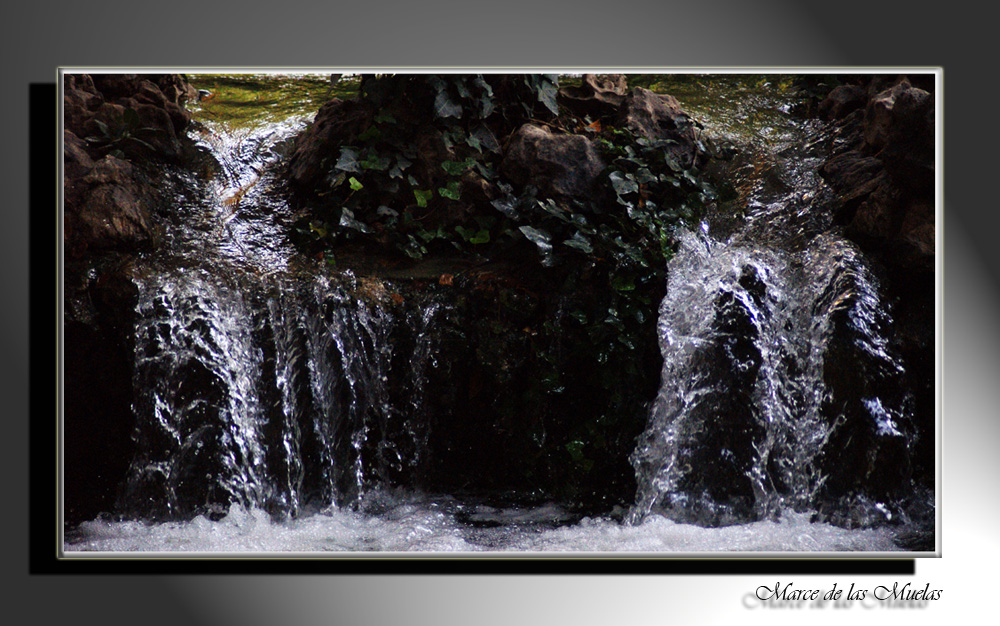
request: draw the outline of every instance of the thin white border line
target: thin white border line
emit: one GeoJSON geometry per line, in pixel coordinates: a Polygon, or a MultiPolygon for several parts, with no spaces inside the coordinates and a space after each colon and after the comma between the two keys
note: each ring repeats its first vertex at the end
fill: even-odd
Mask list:
{"type": "MultiPolygon", "coordinates": [[[[853,67],[821,66],[805,67],[771,66],[753,67],[741,66],[693,67],[629,66],[558,68],[483,66],[427,67],[385,66],[219,67],[127,66],[81,67],[57,67],[59,103],[59,142],[62,147],[64,74],[125,73],[147,74],[163,72],[183,74],[306,74],[379,72],[396,73],[469,72],[492,73],[512,72],[535,73],[591,73],[595,72],[673,74],[821,74],[832,73],[858,75],[881,74],[918,74],[935,76],[935,334],[936,409],[935,414],[936,455],[935,463],[935,550],[919,552],[797,552],[738,551],[734,552],[621,552],[530,551],[514,552],[262,552],[158,552],[65,551],[65,531],[62,475],[57,472],[57,496],[59,520],[57,559],[84,560],[204,560],[287,559],[421,561],[463,560],[502,561],[522,559],[546,561],[568,559],[627,560],[681,560],[693,558],[714,560],[785,559],[883,560],[942,557],[943,389],[944,382],[943,361],[943,230],[944,226],[943,149],[943,66],[857,66],[853,67]]],[[[63,391],[57,388],[58,462],[63,468],[63,391]]],[[[59,266],[57,273],[61,276],[64,257],[62,237],[63,193],[60,179],[58,198],[59,224],[58,240],[59,266]]],[[[64,282],[60,280],[57,337],[61,336],[64,282]]],[[[61,360],[57,367],[57,387],[61,379],[61,360]]],[[[63,166],[62,149],[58,159],[61,173],[63,166]]],[[[63,346],[57,347],[62,357],[63,346]]]]}

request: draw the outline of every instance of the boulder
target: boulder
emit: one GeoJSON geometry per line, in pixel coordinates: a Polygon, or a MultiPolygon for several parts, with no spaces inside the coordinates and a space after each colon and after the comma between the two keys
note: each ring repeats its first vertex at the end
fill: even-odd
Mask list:
{"type": "Polygon", "coordinates": [[[818,106],[818,112],[821,118],[827,120],[833,120],[840,119],[857,110],[864,108],[868,100],[866,91],[863,87],[856,85],[840,85],[832,90],[818,106]]]}
{"type": "Polygon", "coordinates": [[[617,122],[617,127],[629,129],[635,136],[654,141],[668,141],[672,142],[667,149],[674,157],[681,168],[686,169],[694,166],[699,153],[695,124],[683,110],[680,104],[673,96],[655,93],[642,88],[635,88],[625,98],[617,122]]]}
{"type": "Polygon", "coordinates": [[[64,127],[79,135],[85,123],[94,116],[94,112],[104,103],[104,98],[96,89],[90,75],[66,75],[64,93],[64,127]]]}
{"type": "Polygon", "coordinates": [[[921,192],[932,192],[935,160],[934,143],[934,100],[931,94],[923,90],[910,86],[908,82],[903,82],[881,93],[868,104],[865,114],[864,149],[878,153],[889,173],[900,186],[912,188],[921,192]]]}
{"type": "Polygon", "coordinates": [[[624,101],[627,88],[625,76],[620,74],[606,75],[584,74],[580,86],[568,86],[560,88],[558,95],[559,103],[580,115],[588,115],[594,117],[603,117],[615,115],[624,101]]]}
{"type": "Polygon", "coordinates": [[[545,196],[587,197],[592,191],[595,181],[606,166],[588,138],[580,135],[554,133],[542,126],[525,124],[513,134],[501,165],[502,172],[512,181],[520,185],[534,185],[545,196]]]}
{"type": "Polygon", "coordinates": [[[197,91],[180,75],[86,74],[66,74],[64,78],[64,127],[79,137],[92,142],[91,156],[114,149],[148,158],[175,160],[180,157],[183,134],[191,119],[190,113],[183,108],[184,103],[197,98],[197,91]],[[139,115],[139,125],[135,128],[128,128],[124,120],[125,109],[134,109],[139,115]],[[104,123],[112,136],[108,137],[94,120],[104,123]],[[123,138],[127,136],[139,139],[142,143],[123,138]],[[151,145],[152,149],[146,149],[143,144],[151,145]]]}
{"type": "Polygon", "coordinates": [[[310,126],[298,136],[288,162],[288,177],[291,183],[302,190],[313,192],[335,164],[339,154],[339,148],[347,140],[362,132],[369,122],[371,117],[370,112],[358,106],[356,102],[334,98],[324,104],[319,110],[310,126]]]}
{"type": "MultiPolygon", "coordinates": [[[[89,251],[114,249],[131,250],[147,246],[152,242],[153,230],[150,208],[155,200],[155,190],[146,177],[128,162],[112,156],[106,156],[94,164],[84,176],[68,181],[66,190],[65,237],[68,257],[77,257],[89,251]]],[[[66,149],[67,159],[74,158],[71,149],[66,149]]]]}

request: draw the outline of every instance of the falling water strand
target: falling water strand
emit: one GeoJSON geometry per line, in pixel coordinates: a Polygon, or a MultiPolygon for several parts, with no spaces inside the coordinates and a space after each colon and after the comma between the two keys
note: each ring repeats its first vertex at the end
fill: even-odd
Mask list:
{"type": "Polygon", "coordinates": [[[659,311],[658,335],[664,360],[661,387],[632,458],[639,489],[626,521],[639,523],[651,512],[661,512],[679,521],[716,525],[774,518],[785,511],[816,511],[831,501],[863,500],[881,511],[887,510],[881,500],[906,487],[911,437],[909,398],[902,390],[902,368],[886,340],[890,318],[875,275],[855,246],[835,233],[820,209],[802,202],[804,184],[816,186],[816,177],[800,159],[790,192],[752,199],[756,208],[742,230],[723,240],[709,234],[709,228],[682,234],[677,253],[668,265],[668,286],[659,311]]]}

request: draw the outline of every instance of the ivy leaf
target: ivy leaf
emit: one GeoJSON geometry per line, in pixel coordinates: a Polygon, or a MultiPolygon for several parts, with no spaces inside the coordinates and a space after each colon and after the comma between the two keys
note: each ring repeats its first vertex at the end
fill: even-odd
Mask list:
{"type": "Polygon", "coordinates": [[[339,226],[349,228],[364,233],[370,232],[367,226],[363,223],[355,219],[352,211],[351,211],[345,207],[342,210],[339,226]]]}
{"type": "Polygon", "coordinates": [[[372,169],[382,171],[388,169],[391,163],[391,159],[388,157],[379,156],[374,150],[369,150],[368,155],[365,161],[359,163],[360,167],[364,169],[372,169]]]}
{"type": "Polygon", "coordinates": [[[440,90],[436,96],[434,104],[434,110],[437,117],[444,118],[452,117],[456,118],[460,118],[462,114],[462,108],[461,104],[454,102],[449,95],[446,90],[440,90]]]}
{"type": "Polygon", "coordinates": [[[474,160],[472,159],[468,159],[461,161],[443,161],[441,166],[449,175],[456,176],[460,175],[473,166],[474,160]]]}
{"type": "Polygon", "coordinates": [[[460,188],[459,190],[460,182],[458,181],[450,181],[446,187],[439,188],[438,191],[441,196],[456,201],[460,199],[460,188]]]}
{"type": "Polygon", "coordinates": [[[638,191],[638,184],[633,180],[629,180],[618,171],[614,171],[609,175],[609,179],[616,194],[620,196],[638,191]]]}
{"type": "Polygon", "coordinates": [[[516,209],[516,200],[511,195],[503,198],[498,198],[491,201],[491,205],[500,212],[509,218],[516,219],[518,215],[516,209]]]}
{"type": "Polygon", "coordinates": [[[492,153],[500,153],[501,147],[496,137],[490,129],[486,126],[481,124],[470,132],[469,137],[473,138],[485,149],[492,153]]]}
{"type": "Polygon", "coordinates": [[[357,153],[355,149],[348,147],[343,147],[341,150],[339,159],[335,167],[340,170],[344,171],[360,173],[360,168],[357,161],[357,153]]]}
{"type": "Polygon", "coordinates": [[[372,125],[358,136],[359,140],[367,143],[373,140],[378,140],[382,134],[376,125],[372,125]]]}
{"type": "Polygon", "coordinates": [[[426,207],[433,196],[433,190],[422,190],[414,189],[413,191],[416,201],[417,205],[422,208],[426,207]]]}
{"type": "Polygon", "coordinates": [[[327,227],[321,222],[317,221],[313,221],[309,223],[310,231],[316,233],[317,237],[324,238],[328,235],[327,227]]]}
{"type": "Polygon", "coordinates": [[[634,279],[631,277],[616,275],[612,278],[611,287],[620,292],[631,291],[635,289],[634,279]]]}
{"type": "Polygon", "coordinates": [[[397,155],[396,160],[396,164],[389,172],[389,176],[392,178],[403,178],[403,172],[413,163],[402,155],[397,155]]]}
{"type": "Polygon", "coordinates": [[[577,249],[585,253],[589,254],[593,252],[593,247],[587,238],[577,231],[571,239],[568,239],[563,242],[566,246],[577,249]]]}
{"type": "Polygon", "coordinates": [[[357,192],[363,188],[363,184],[354,177],[350,177],[348,181],[352,190],[357,192]]]}
{"type": "Polygon", "coordinates": [[[493,95],[493,91],[491,85],[484,79],[483,75],[476,75],[474,80],[474,84],[479,87],[484,91],[487,96],[492,97],[493,95]]]}
{"type": "Polygon", "coordinates": [[[525,237],[536,245],[543,254],[549,253],[552,249],[551,238],[549,234],[545,232],[530,226],[521,226],[519,229],[525,237]]]}
{"type": "Polygon", "coordinates": [[[490,234],[488,230],[483,229],[477,232],[474,236],[469,239],[469,242],[473,244],[484,244],[490,242],[490,234]]]}
{"type": "Polygon", "coordinates": [[[641,184],[648,184],[652,182],[657,182],[657,177],[652,174],[649,169],[645,167],[640,167],[636,173],[635,177],[637,182],[641,184]]]}
{"type": "Polygon", "coordinates": [[[458,93],[461,98],[470,99],[473,97],[471,92],[466,84],[466,76],[455,76],[456,79],[453,83],[457,89],[458,93]]]}
{"type": "Polygon", "coordinates": [[[556,81],[551,77],[545,74],[537,88],[539,101],[543,103],[554,115],[559,115],[558,106],[556,101],[557,89],[556,81]]]}

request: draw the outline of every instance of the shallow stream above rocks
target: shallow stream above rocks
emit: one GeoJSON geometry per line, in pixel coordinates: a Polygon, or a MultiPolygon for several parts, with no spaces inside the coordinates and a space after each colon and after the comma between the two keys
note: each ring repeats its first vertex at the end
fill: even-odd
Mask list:
{"type": "MultiPolygon", "coordinates": [[[[557,253],[595,249],[600,234],[559,239],[527,222],[484,221],[452,212],[409,258],[374,246],[391,213],[422,215],[422,206],[379,206],[377,218],[346,210],[322,222],[324,192],[302,199],[288,162],[302,163],[300,138],[326,102],[356,98],[361,86],[356,75],[189,75],[202,99],[192,103],[186,158],[162,169],[158,185],[169,200],[155,211],[155,244],[138,254],[114,257],[121,321],[115,330],[130,361],[116,379],[128,379],[129,442],[117,444],[126,461],[99,510],[66,521],[66,552],[608,551],[659,552],[897,551],[934,549],[933,418],[905,343],[894,325],[895,297],[884,264],[844,237],[821,167],[850,141],[837,124],[818,120],[803,83],[781,75],[630,75],[627,85],[674,96],[691,120],[691,144],[690,165],[673,171],[690,178],[703,203],[665,230],[663,267],[602,278],[600,259],[585,273],[557,253]],[[336,241],[327,232],[338,228],[350,236],[336,241]]],[[[508,201],[522,188],[567,225],[585,210],[567,219],[578,179],[557,173],[542,181],[505,163],[482,203],[508,216],[525,207],[508,201]]],[[[635,187],[612,173],[607,189],[631,217],[651,206],[642,167],[635,187]]],[[[612,114],[581,115],[581,145],[615,141],[612,114]]],[[[543,142],[525,150],[535,158],[567,122],[528,120],[543,142]]],[[[624,91],[594,107],[623,106],[624,91]]],[[[513,133],[499,142],[509,155],[518,140],[513,133]]],[[[357,178],[335,183],[371,193],[357,178]]],[[[604,151],[580,159],[610,160],[604,151]]]]}

